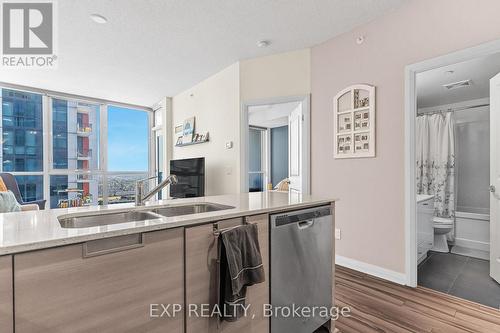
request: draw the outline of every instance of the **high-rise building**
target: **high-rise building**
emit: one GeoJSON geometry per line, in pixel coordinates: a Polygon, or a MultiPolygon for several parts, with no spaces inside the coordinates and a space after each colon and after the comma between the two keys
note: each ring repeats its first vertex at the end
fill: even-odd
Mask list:
{"type": "Polygon", "coordinates": [[[98,203],[98,183],[89,172],[98,170],[99,105],[57,99],[53,99],[52,111],[53,115],[52,123],[53,139],[53,169],[66,169],[70,173],[64,176],[60,175],[51,176],[51,195],[50,204],[52,208],[60,206],[75,206],[98,203]]]}
{"type": "MultiPolygon", "coordinates": [[[[6,89],[2,89],[2,167],[4,172],[43,172],[43,126],[42,95],[6,89]]],[[[23,198],[28,201],[35,200],[43,198],[43,176],[39,175],[24,175],[20,176],[16,176],[23,198]]]]}

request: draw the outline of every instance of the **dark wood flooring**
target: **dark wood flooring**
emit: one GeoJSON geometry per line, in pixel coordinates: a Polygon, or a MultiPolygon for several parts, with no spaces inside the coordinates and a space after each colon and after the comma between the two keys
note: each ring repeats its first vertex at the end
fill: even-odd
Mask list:
{"type": "Polygon", "coordinates": [[[428,289],[420,287],[414,289],[396,284],[361,273],[338,266],[336,266],[336,287],[335,291],[336,305],[340,307],[346,306],[351,309],[351,317],[341,317],[336,323],[336,328],[342,333],[387,332],[403,333],[408,332],[445,333],[464,332],[491,333],[500,333],[500,311],[492,308],[428,289]]]}

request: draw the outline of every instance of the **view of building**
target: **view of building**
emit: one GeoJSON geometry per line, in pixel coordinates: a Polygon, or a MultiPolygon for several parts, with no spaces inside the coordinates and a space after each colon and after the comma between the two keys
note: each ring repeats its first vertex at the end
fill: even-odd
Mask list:
{"type": "Polygon", "coordinates": [[[53,169],[65,169],[73,174],[51,176],[51,188],[50,203],[51,207],[79,206],[86,204],[95,204],[99,195],[97,181],[87,174],[98,169],[98,153],[99,105],[58,99],[53,99],[52,107],[53,159],[53,169]]]}
{"type": "Polygon", "coordinates": [[[137,180],[149,177],[149,112],[106,105],[105,109],[108,115],[101,125],[101,104],[83,101],[69,100],[40,94],[9,89],[2,89],[1,125],[2,147],[1,165],[2,171],[11,173],[16,177],[23,200],[28,201],[47,199],[49,208],[118,203],[133,201],[135,196],[134,185],[137,180]],[[100,165],[100,145],[110,146],[106,162],[100,165]],[[107,138],[100,135],[101,127],[107,129],[107,138]],[[47,105],[51,105],[49,110],[43,110],[47,105]],[[134,146],[138,149],[132,154],[134,146]]]}
{"type": "Polygon", "coordinates": [[[2,170],[5,172],[31,172],[35,174],[27,175],[17,176],[20,190],[24,199],[28,201],[40,199],[43,197],[43,176],[39,173],[43,172],[43,126],[42,95],[3,89],[2,92],[2,170]]]}

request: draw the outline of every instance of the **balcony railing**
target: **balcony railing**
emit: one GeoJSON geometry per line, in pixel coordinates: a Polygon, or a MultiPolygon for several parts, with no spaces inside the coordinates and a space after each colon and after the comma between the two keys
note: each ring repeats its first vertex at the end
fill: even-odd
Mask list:
{"type": "Polygon", "coordinates": [[[85,124],[87,125],[82,124],[78,124],[77,127],[77,134],[82,135],[89,135],[92,133],[93,129],[92,124],[85,124]]]}
{"type": "Polygon", "coordinates": [[[77,158],[80,159],[88,159],[92,157],[92,149],[89,149],[89,150],[81,152],[79,150],[77,153],[77,158]]]}

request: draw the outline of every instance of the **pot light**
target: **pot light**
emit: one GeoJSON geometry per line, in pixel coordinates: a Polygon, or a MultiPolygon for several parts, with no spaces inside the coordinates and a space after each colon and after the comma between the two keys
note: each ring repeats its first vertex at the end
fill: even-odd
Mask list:
{"type": "Polygon", "coordinates": [[[257,42],[257,46],[260,48],[264,48],[267,47],[271,44],[270,41],[266,40],[262,40],[257,42]]]}
{"type": "Polygon", "coordinates": [[[100,24],[104,24],[108,22],[108,19],[105,17],[99,14],[91,14],[90,17],[93,21],[100,24]]]}

